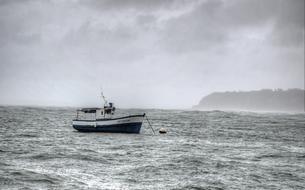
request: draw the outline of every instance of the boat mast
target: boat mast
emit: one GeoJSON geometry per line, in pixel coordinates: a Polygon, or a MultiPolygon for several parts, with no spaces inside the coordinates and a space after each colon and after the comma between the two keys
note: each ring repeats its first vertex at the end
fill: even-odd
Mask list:
{"type": "Polygon", "coordinates": [[[107,102],[106,98],[101,90],[101,97],[102,97],[104,102],[104,106],[106,106],[108,102],[107,102]]]}
{"type": "Polygon", "coordinates": [[[102,109],[103,111],[103,112],[104,119],[106,114],[105,113],[105,107],[107,104],[108,103],[105,96],[104,95],[102,90],[101,92],[101,96],[104,102],[104,105],[102,109]]]}

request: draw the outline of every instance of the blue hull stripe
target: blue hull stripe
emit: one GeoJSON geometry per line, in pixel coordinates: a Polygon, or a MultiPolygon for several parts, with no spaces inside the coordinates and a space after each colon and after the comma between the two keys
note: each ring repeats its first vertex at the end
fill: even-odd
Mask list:
{"type": "Polygon", "coordinates": [[[84,125],[73,125],[73,128],[81,132],[100,132],[119,133],[140,133],[142,122],[139,122],[135,123],[128,123],[122,124],[108,125],[104,125],[100,126],[98,125],[95,127],[91,125],[86,126],[84,125]]]}

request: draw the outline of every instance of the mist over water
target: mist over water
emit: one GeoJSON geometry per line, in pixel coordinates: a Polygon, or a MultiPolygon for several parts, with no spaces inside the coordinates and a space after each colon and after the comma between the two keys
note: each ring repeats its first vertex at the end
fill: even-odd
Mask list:
{"type": "Polygon", "coordinates": [[[148,110],[118,110],[119,115],[138,113],[146,113],[155,129],[166,128],[169,132],[164,135],[153,135],[147,123],[143,124],[141,134],[82,133],[73,130],[71,122],[75,115],[75,110],[64,108],[0,107],[0,189],[148,189],[305,189],[305,183],[305,119],[304,114],[264,113],[210,111],[148,110]]]}

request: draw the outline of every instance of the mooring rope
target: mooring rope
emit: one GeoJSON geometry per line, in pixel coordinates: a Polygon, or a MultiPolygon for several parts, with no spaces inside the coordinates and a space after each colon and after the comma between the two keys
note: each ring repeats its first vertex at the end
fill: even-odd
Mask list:
{"type": "Polygon", "coordinates": [[[145,116],[146,119],[149,125],[152,130],[154,135],[155,135],[155,132],[149,121],[147,116],[145,116]]]}

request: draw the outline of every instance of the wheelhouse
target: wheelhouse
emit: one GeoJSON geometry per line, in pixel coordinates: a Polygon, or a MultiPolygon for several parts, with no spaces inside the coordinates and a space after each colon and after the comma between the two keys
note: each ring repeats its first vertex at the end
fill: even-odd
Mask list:
{"type": "Polygon", "coordinates": [[[98,107],[92,108],[82,108],[77,110],[76,119],[77,120],[93,120],[105,118],[111,118],[115,111],[115,106],[114,108],[113,103],[109,103],[109,105],[105,106],[103,107],[105,108],[96,108],[98,107]]]}

